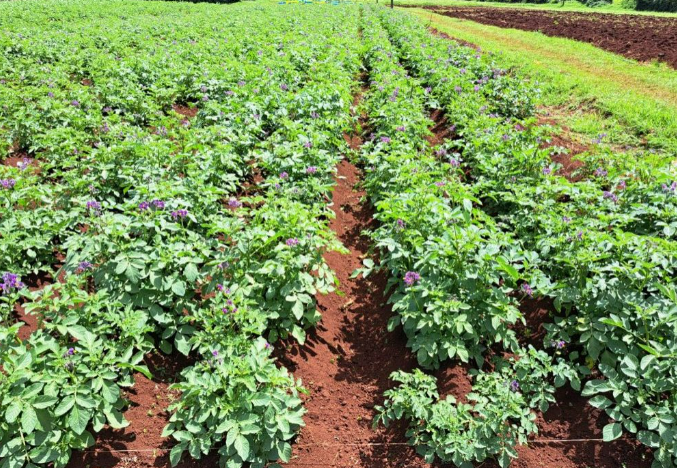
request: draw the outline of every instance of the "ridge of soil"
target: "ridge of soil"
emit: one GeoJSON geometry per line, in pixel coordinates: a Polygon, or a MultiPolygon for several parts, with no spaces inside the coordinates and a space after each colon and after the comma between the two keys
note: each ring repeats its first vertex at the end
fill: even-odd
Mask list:
{"type": "Polygon", "coordinates": [[[602,49],[640,61],[656,60],[666,63],[673,68],[677,68],[677,18],[659,17],[644,15],[622,15],[592,12],[588,13],[547,11],[543,10],[490,7],[451,7],[428,5],[398,5],[405,7],[415,7],[433,11],[438,14],[505,28],[513,28],[528,31],[538,31],[548,36],[567,38],[589,43],[602,49]]]}

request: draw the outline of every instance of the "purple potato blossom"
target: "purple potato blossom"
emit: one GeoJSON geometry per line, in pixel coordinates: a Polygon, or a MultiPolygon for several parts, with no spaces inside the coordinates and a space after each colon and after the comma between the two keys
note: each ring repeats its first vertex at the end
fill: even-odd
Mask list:
{"type": "Polygon", "coordinates": [[[412,271],[409,271],[405,273],[404,278],[404,283],[405,283],[407,287],[411,287],[421,279],[420,274],[416,272],[412,271]]]}
{"type": "Polygon", "coordinates": [[[242,202],[238,200],[235,198],[230,198],[228,202],[228,206],[232,208],[238,208],[242,206],[242,202]]]}
{"type": "Polygon", "coordinates": [[[509,385],[511,391],[515,392],[519,391],[520,386],[518,381],[516,380],[512,380],[509,385]]]}
{"type": "Polygon", "coordinates": [[[95,200],[91,200],[86,203],[86,208],[89,213],[97,216],[101,214],[102,205],[97,201],[95,200]]]}
{"type": "Polygon", "coordinates": [[[5,190],[9,190],[15,187],[16,181],[15,179],[10,178],[8,179],[4,179],[0,180],[0,186],[5,190]]]}
{"type": "Polygon", "coordinates": [[[286,240],[286,245],[290,247],[294,247],[298,245],[299,244],[299,240],[296,238],[290,238],[286,240]]]}
{"type": "Polygon", "coordinates": [[[4,295],[14,290],[19,290],[24,288],[25,284],[22,282],[17,274],[6,272],[1,276],[2,282],[0,285],[0,289],[4,295]]]}
{"type": "Polygon", "coordinates": [[[78,266],[76,270],[75,270],[77,274],[79,274],[90,270],[94,268],[93,264],[88,261],[83,261],[78,264],[78,266]]]}
{"type": "Polygon", "coordinates": [[[187,210],[183,209],[179,209],[171,212],[171,217],[176,220],[176,219],[180,218],[182,219],[186,217],[187,217],[188,213],[187,210]]]}
{"type": "Polygon", "coordinates": [[[531,286],[527,283],[523,283],[521,286],[521,288],[522,292],[528,296],[528,297],[533,298],[533,290],[531,286]]]}
{"type": "Polygon", "coordinates": [[[279,174],[280,179],[286,180],[289,176],[287,172],[284,171],[279,174]]]}
{"type": "Polygon", "coordinates": [[[313,166],[309,166],[306,170],[306,173],[309,174],[315,174],[317,171],[317,167],[313,166]]]}

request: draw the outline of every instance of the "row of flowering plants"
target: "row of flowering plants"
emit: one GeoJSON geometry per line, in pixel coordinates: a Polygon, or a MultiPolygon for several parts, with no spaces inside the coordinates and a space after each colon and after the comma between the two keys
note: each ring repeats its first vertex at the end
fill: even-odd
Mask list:
{"type": "Polygon", "coordinates": [[[73,450],[89,447],[102,427],[124,428],[125,388],[134,384],[134,371],[150,375],[142,360],[147,352],[183,353],[194,360],[174,385],[182,394],[171,407],[172,416],[163,434],[174,441],[169,460],[176,465],[185,453],[196,459],[218,449],[222,466],[261,466],[291,457],[291,442],[302,423],[301,384],[276,364],[271,352],[278,338],[304,341],[306,330],[319,320],[314,295],[332,291],[337,280],[322,258],[324,251],[343,249],[327,226],[331,211],[326,207],[336,164],[346,145],[341,136],[350,125],[351,90],[359,64],[356,11],[318,7],[314,12],[237,4],[217,13],[208,5],[131,4],[120,2],[59,2],[48,8],[3,6],[2,24],[12,24],[0,34],[3,58],[0,68],[0,135],[2,141],[0,236],[1,307],[0,362],[0,467],[65,466],[73,450]],[[38,318],[38,330],[22,340],[15,314],[19,307],[38,318]],[[46,278],[47,286],[38,287],[35,278],[46,278]],[[55,13],[62,19],[58,26],[50,22],[55,13]]]}
{"type": "Polygon", "coordinates": [[[425,368],[435,368],[445,361],[456,360],[476,364],[479,370],[490,359],[493,371],[473,371],[473,390],[462,405],[450,396],[442,400],[436,389],[436,379],[420,370],[394,373],[391,378],[399,384],[386,392],[384,405],[379,406],[375,423],[389,425],[395,420],[407,420],[409,442],[431,463],[437,458],[465,468],[494,457],[505,468],[516,455],[515,446],[537,431],[534,409],[545,410],[554,399],[555,388],[569,382],[578,387],[580,381],[574,369],[557,354],[521,347],[512,326],[523,321],[518,302],[530,293],[530,286],[522,280],[528,275],[538,278],[538,272],[529,268],[519,272],[513,267],[521,252],[518,241],[498,228],[491,217],[478,208],[478,199],[464,180],[460,155],[432,149],[427,139],[431,125],[425,108],[433,105],[431,93],[398,62],[398,50],[390,41],[376,10],[365,8],[363,17],[364,57],[369,76],[369,90],[364,101],[364,110],[373,133],[362,146],[359,156],[364,165],[366,189],[380,225],[371,233],[380,257],[380,263],[366,262],[361,274],[369,274],[374,267],[388,269],[394,316],[390,323],[391,329],[401,323],[420,365],[425,368]],[[505,350],[514,358],[502,358],[491,350],[505,350]]]}
{"type": "Polygon", "coordinates": [[[649,153],[616,155],[604,148],[583,159],[575,182],[565,178],[550,157],[555,150],[543,146],[544,133],[529,117],[527,84],[471,49],[432,37],[422,25],[404,15],[383,15],[384,23],[398,48],[401,59],[407,63],[454,125],[457,137],[444,145],[443,149],[463,156],[461,165],[472,192],[481,202],[482,211],[491,216],[502,231],[513,235],[521,250],[507,265],[528,283],[527,294],[552,298],[555,308],[545,343],[564,341],[582,350],[569,353],[569,358],[586,374],[586,367],[595,369],[598,378],[587,381],[583,390],[592,405],[604,409],[613,421],[603,428],[604,440],[613,440],[626,431],[636,435],[641,442],[654,449],[654,467],[672,467],[677,461],[677,345],[676,224],[677,218],[676,175],[669,156],[649,153]],[[497,93],[496,80],[512,84],[497,93]],[[505,106],[506,96],[519,96],[508,100],[515,105],[505,106]]]}

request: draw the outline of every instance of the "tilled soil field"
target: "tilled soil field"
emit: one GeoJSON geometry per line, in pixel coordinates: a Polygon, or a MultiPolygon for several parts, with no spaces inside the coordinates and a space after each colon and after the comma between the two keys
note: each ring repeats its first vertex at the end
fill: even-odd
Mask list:
{"type": "Polygon", "coordinates": [[[421,7],[445,16],[464,19],[505,28],[514,28],[529,31],[539,31],[548,36],[569,38],[589,43],[606,50],[640,61],[659,60],[677,69],[677,18],[657,17],[638,15],[544,11],[525,9],[481,7],[448,7],[432,5],[421,7]]]}

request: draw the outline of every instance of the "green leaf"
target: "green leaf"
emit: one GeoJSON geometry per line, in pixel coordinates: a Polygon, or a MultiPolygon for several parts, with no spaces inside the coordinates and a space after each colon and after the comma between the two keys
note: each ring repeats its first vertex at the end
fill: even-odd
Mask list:
{"type": "Polygon", "coordinates": [[[70,413],[68,420],[69,427],[78,435],[81,435],[85,430],[90,418],[90,412],[76,405],[74,405],[70,413]]]}
{"type": "Polygon", "coordinates": [[[5,412],[5,418],[8,423],[12,423],[16,421],[18,417],[21,412],[21,404],[17,401],[13,401],[7,408],[5,412]]]}
{"type": "Polygon", "coordinates": [[[57,396],[45,395],[37,396],[33,402],[33,406],[38,409],[42,409],[47,408],[55,404],[58,400],[57,396]]]}
{"type": "Polygon", "coordinates": [[[185,284],[183,281],[176,281],[172,284],[171,288],[172,292],[178,296],[182,297],[184,296],[186,291],[185,284]]]}
{"type": "Polygon", "coordinates": [[[174,345],[179,352],[186,356],[190,355],[189,354],[191,349],[191,345],[189,340],[187,336],[180,333],[177,333],[175,337],[174,345]]]}
{"type": "Polygon", "coordinates": [[[115,429],[120,429],[129,426],[130,423],[125,419],[121,412],[115,409],[109,410],[104,410],[104,413],[107,419],[110,426],[115,429]]]}
{"type": "Polygon", "coordinates": [[[239,456],[245,461],[249,459],[250,445],[248,439],[242,435],[238,435],[235,439],[234,443],[234,447],[239,456]]]}
{"type": "Polygon", "coordinates": [[[199,275],[198,269],[197,269],[196,265],[192,263],[188,263],[185,268],[184,271],[184,275],[188,281],[192,283],[196,281],[199,275]]]}
{"type": "Polygon", "coordinates": [[[54,412],[55,416],[60,416],[66,413],[74,406],[75,400],[75,395],[67,395],[56,408],[54,412]]]}
{"type": "Polygon", "coordinates": [[[622,433],[622,424],[618,423],[611,423],[604,426],[603,431],[603,440],[606,442],[612,441],[620,437],[622,433]]]}
{"type": "Polygon", "coordinates": [[[25,433],[30,434],[34,431],[38,422],[37,414],[34,409],[30,406],[26,406],[23,411],[21,419],[21,427],[25,433]]]}
{"type": "Polygon", "coordinates": [[[172,448],[169,456],[172,467],[177,465],[181,459],[182,454],[185,449],[187,445],[186,443],[179,443],[172,448]]]}

